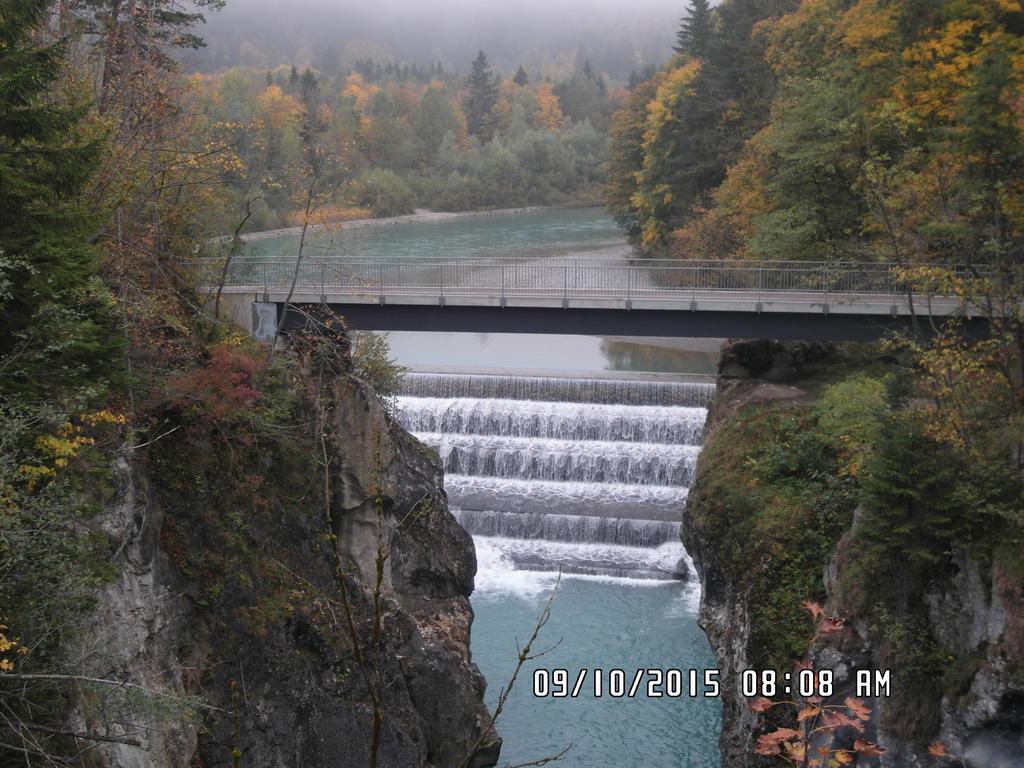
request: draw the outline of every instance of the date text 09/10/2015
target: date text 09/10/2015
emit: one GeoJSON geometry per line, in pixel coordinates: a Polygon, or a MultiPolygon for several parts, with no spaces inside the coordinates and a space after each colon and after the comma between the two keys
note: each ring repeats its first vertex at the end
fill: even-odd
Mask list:
{"type": "MultiPolygon", "coordinates": [[[[576,698],[582,695],[615,698],[632,698],[643,696],[648,698],[717,697],[721,694],[720,670],[640,668],[628,672],[623,669],[582,668],[574,673],[564,668],[539,668],[533,672],[533,696],[540,698],[576,698]]],[[[795,695],[805,698],[813,696],[828,697],[835,693],[834,675],[831,670],[802,669],[794,673],[779,673],[773,670],[744,670],[740,676],[740,690],[744,697],[795,695]]],[[[890,691],[890,674],[888,670],[857,670],[853,679],[854,695],[861,697],[888,696],[890,691]]]]}

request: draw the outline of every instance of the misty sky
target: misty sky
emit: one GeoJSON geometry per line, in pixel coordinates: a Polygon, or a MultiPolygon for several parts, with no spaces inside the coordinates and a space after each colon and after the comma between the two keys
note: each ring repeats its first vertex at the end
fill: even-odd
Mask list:
{"type": "Polygon", "coordinates": [[[224,11],[211,15],[203,33],[210,44],[206,50],[188,57],[187,62],[204,69],[217,69],[241,63],[252,66],[296,63],[321,68],[326,62],[340,60],[342,69],[351,65],[352,58],[370,56],[426,66],[437,60],[452,69],[465,70],[476,49],[483,48],[497,67],[507,72],[522,62],[533,69],[558,69],[582,65],[584,59],[617,78],[648,63],[661,64],[669,55],[678,22],[686,7],[684,0],[631,0],[627,2],[587,2],[583,0],[483,0],[471,4],[463,0],[287,0],[229,0],[224,11]]]}

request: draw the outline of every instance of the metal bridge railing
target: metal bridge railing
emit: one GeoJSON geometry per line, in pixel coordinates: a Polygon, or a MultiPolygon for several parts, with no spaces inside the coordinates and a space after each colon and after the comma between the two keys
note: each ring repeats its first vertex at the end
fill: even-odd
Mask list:
{"type": "MultiPolygon", "coordinates": [[[[353,295],[382,297],[403,295],[577,298],[663,299],[710,298],[723,292],[742,293],[757,298],[827,301],[829,296],[904,296],[908,286],[899,279],[898,265],[885,263],[791,261],[787,262],[569,259],[529,260],[510,258],[463,259],[369,259],[338,257],[303,258],[296,276],[296,258],[235,257],[230,264],[225,281],[227,290],[251,290],[267,294],[287,291],[295,278],[297,293],[323,296],[353,295]]],[[[210,286],[219,284],[224,263],[222,259],[201,259],[200,282],[210,286]]],[[[976,276],[978,272],[957,266],[952,270],[960,277],[976,276]]]]}

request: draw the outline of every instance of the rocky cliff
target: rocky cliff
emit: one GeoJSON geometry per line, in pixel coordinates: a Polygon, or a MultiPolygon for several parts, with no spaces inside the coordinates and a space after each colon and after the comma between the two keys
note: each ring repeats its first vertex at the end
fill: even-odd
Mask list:
{"type": "Polygon", "coordinates": [[[732,344],[724,352],[716,397],[709,414],[706,439],[683,527],[683,537],[703,584],[701,620],[727,684],[723,688],[723,725],[720,741],[723,768],[776,765],[780,759],[755,754],[757,736],[779,727],[796,726],[795,707],[779,706],[755,713],[740,691],[738,672],[745,669],[793,670],[792,662],[803,657],[817,670],[828,669],[835,673],[836,691],[821,704],[843,706],[858,669],[890,669],[893,675],[891,696],[863,697],[871,711],[859,730],[839,729],[814,739],[806,757],[821,759],[815,750],[851,750],[855,737],[880,743],[883,755],[844,752],[858,766],[1006,768],[1024,765],[1024,647],[1024,579],[1005,556],[984,558],[957,545],[941,556],[923,587],[881,587],[859,569],[852,543],[863,525],[857,477],[840,478],[826,442],[821,440],[819,397],[833,383],[866,366],[864,358],[853,360],[848,351],[816,346],[753,342],[732,344]],[[837,617],[838,631],[820,633],[800,603],[821,601],[825,616],[837,617]],[[875,599],[893,605],[884,622],[861,608],[875,599]]]}
{"type": "Polygon", "coordinates": [[[368,387],[345,372],[325,377],[306,361],[290,363],[259,400],[260,411],[204,419],[202,409],[175,402],[161,403],[162,438],[120,462],[118,499],[105,513],[103,526],[117,545],[118,576],[103,591],[93,623],[90,666],[97,677],[121,679],[146,689],[125,697],[123,714],[92,711],[89,695],[83,696],[74,715],[83,727],[111,721],[113,742],[100,746],[104,764],[121,768],[191,766],[452,768],[493,764],[500,744],[483,703],[484,680],[470,658],[471,594],[476,564],[472,542],[448,511],[437,457],[402,430],[368,387]]]}

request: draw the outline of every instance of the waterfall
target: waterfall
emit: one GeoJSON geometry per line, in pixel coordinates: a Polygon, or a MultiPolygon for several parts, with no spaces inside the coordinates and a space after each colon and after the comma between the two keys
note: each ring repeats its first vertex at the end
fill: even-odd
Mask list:
{"type": "Polygon", "coordinates": [[[416,437],[437,451],[445,471],[445,487],[454,515],[477,542],[480,583],[492,569],[560,572],[572,578],[627,579],[652,584],[685,577],[688,559],[679,540],[680,521],[689,486],[693,477],[713,385],[670,377],[636,378],[565,378],[545,376],[417,373],[408,376],[398,401],[400,420],[416,437]]]}

